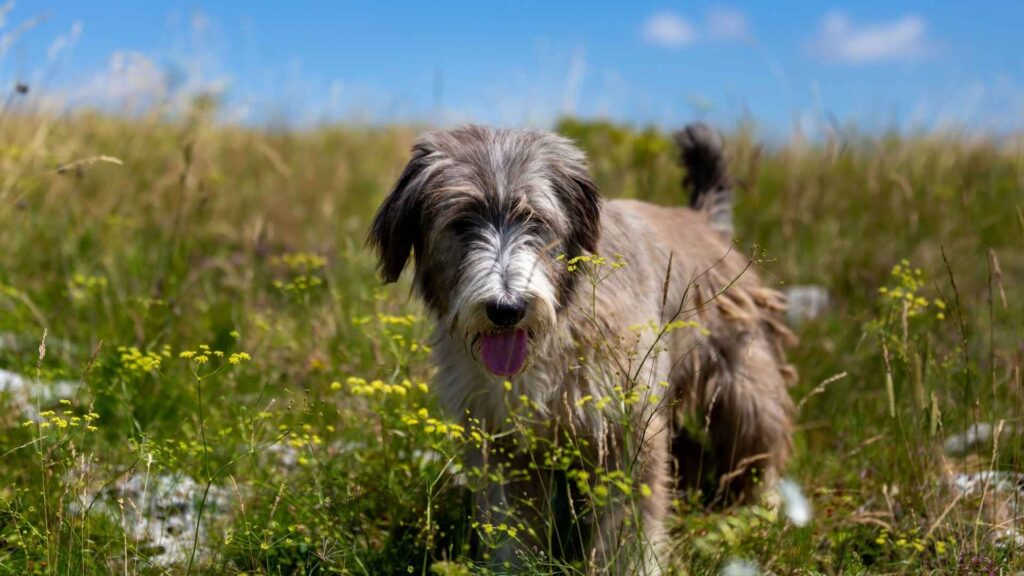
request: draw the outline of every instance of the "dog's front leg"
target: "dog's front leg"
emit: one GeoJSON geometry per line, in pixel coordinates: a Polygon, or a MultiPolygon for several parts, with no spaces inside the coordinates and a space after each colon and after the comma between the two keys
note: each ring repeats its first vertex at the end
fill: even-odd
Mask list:
{"type": "Polygon", "coordinates": [[[651,410],[644,413],[628,430],[621,433],[620,439],[630,436],[632,442],[624,446],[619,458],[612,458],[606,465],[625,472],[632,482],[633,489],[628,497],[616,498],[594,508],[595,525],[589,561],[602,573],[656,575],[661,574],[662,567],[658,552],[665,538],[664,520],[669,508],[671,499],[669,487],[669,430],[665,412],[651,410]]]}
{"type": "Polygon", "coordinates": [[[476,491],[476,508],[475,521],[481,545],[477,555],[492,566],[508,569],[520,568],[529,557],[553,557],[558,546],[551,540],[558,536],[550,530],[554,524],[554,512],[552,508],[554,484],[550,473],[530,466],[528,457],[511,455],[506,452],[504,456],[487,460],[477,454],[477,461],[484,462],[479,468],[482,478],[488,479],[476,491]]]}
{"type": "Polygon", "coordinates": [[[507,532],[495,534],[496,527],[514,525],[518,524],[509,505],[506,488],[502,483],[495,482],[489,484],[476,492],[476,509],[475,522],[476,528],[483,539],[480,552],[480,556],[494,566],[507,566],[512,567],[517,565],[517,551],[519,547],[515,538],[508,537],[507,532]]]}

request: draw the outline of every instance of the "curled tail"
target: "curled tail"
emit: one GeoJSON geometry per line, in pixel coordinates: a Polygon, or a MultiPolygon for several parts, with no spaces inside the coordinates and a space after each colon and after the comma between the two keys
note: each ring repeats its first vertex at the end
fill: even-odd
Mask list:
{"type": "Polygon", "coordinates": [[[732,182],[725,157],[722,137],[717,131],[702,123],[694,123],[675,133],[674,137],[680,152],[680,161],[686,172],[683,182],[684,188],[688,190],[690,195],[690,206],[696,210],[706,212],[713,227],[724,235],[731,237],[733,232],[732,215],[732,182]]]}

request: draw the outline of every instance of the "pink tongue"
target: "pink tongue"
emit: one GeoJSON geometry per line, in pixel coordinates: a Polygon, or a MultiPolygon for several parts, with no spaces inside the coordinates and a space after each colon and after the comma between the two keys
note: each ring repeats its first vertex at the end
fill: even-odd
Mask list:
{"type": "Polygon", "coordinates": [[[521,329],[485,335],[482,339],[482,354],[485,366],[492,374],[500,376],[513,376],[521,370],[525,362],[527,354],[527,336],[525,330],[521,329]]]}

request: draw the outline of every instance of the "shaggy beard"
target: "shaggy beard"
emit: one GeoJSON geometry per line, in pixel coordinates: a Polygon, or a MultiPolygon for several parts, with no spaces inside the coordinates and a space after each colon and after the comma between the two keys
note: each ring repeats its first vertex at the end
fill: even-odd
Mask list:
{"type": "Polygon", "coordinates": [[[554,284],[549,276],[550,268],[531,246],[536,239],[514,228],[503,234],[491,229],[479,230],[462,267],[461,282],[453,298],[453,304],[445,320],[452,338],[463,343],[466,351],[475,361],[480,362],[481,336],[506,330],[495,326],[487,316],[486,303],[510,297],[523,298],[527,303],[526,316],[514,327],[526,330],[528,338],[528,357],[532,357],[538,341],[551,331],[556,322],[556,298],[554,284]]]}

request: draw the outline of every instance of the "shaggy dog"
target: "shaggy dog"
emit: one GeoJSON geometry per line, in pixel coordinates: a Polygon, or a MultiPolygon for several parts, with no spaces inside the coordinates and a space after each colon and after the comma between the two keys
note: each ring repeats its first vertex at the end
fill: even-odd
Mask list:
{"type": "Polygon", "coordinates": [[[716,476],[716,499],[747,498],[776,479],[790,452],[792,404],[786,385],[794,376],[781,350],[793,337],[781,322],[785,304],[781,294],[762,285],[749,259],[733,249],[730,238],[731,188],[719,135],[703,125],[691,125],[677,135],[691,207],[662,207],[633,200],[602,201],[583,154],[569,139],[544,131],[502,130],[471,126],[425,133],[415,144],[408,164],[377,214],[368,240],[377,250],[383,280],[396,282],[412,254],[415,261],[414,287],[437,324],[432,347],[438,370],[433,388],[448,416],[492,433],[490,442],[468,457],[468,465],[517,472],[485,483],[477,493],[477,517],[532,528],[495,552],[494,561],[521,563],[528,548],[585,560],[593,569],[618,573],[660,573],[666,552],[664,524],[675,489],[699,483],[703,474],[716,476]],[[559,473],[515,438],[545,439],[549,449],[568,437],[576,450],[559,473]],[[545,544],[542,528],[565,525],[567,509],[576,545],[562,533],[554,547],[545,544]],[[633,498],[610,497],[598,484],[618,479],[633,498]],[[515,420],[509,410],[522,400],[530,416],[515,420]],[[706,438],[694,442],[683,430],[691,422],[706,438]]]}

